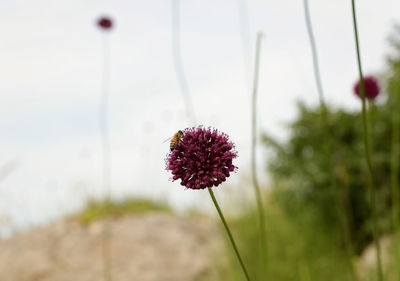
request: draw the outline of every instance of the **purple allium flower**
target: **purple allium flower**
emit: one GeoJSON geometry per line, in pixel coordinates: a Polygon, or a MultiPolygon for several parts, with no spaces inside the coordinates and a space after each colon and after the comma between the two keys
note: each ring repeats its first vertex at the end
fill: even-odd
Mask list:
{"type": "Polygon", "coordinates": [[[112,19],[111,19],[108,17],[102,17],[98,19],[97,24],[101,29],[108,30],[112,28],[113,24],[112,19]]]}
{"type": "MultiPolygon", "coordinates": [[[[369,99],[370,100],[374,100],[376,97],[380,92],[380,88],[378,83],[376,79],[372,76],[366,76],[365,78],[364,76],[365,96],[365,97],[369,99]]],[[[354,92],[357,96],[361,97],[360,85],[360,81],[358,81],[354,86],[354,92]]]]}
{"type": "Polygon", "coordinates": [[[166,158],[166,169],[171,171],[173,175],[172,180],[181,179],[181,185],[191,189],[204,189],[208,187],[217,186],[226,180],[230,175],[237,167],[232,164],[233,159],[237,157],[237,153],[234,144],[230,142],[227,135],[218,131],[218,130],[210,127],[206,128],[200,126],[198,127],[188,128],[183,131],[183,136],[166,158]]]}

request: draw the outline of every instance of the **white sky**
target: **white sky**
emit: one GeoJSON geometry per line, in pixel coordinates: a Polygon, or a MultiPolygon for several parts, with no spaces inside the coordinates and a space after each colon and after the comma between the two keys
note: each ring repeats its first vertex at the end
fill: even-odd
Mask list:
{"type": "MultiPolygon", "coordinates": [[[[111,78],[110,119],[113,166],[112,173],[113,195],[119,197],[129,194],[167,200],[180,207],[204,203],[204,193],[181,189],[180,184],[167,181],[170,176],[164,169],[164,160],[169,144],[161,142],[178,130],[190,125],[185,117],[184,105],[174,70],[171,46],[171,1],[152,0],[142,1],[115,0],[111,1],[77,0],[0,0],[0,167],[8,163],[15,168],[0,184],[0,220],[9,217],[17,227],[25,227],[56,218],[79,207],[85,198],[101,195],[101,151],[98,123],[98,104],[101,93],[102,37],[94,22],[102,14],[113,16],[117,27],[110,33],[111,55],[111,78]]],[[[264,0],[210,1],[188,1],[181,2],[181,44],[183,61],[199,124],[215,126],[228,134],[237,145],[239,170],[225,187],[226,191],[251,186],[238,184],[247,176],[249,168],[250,119],[250,94],[247,89],[246,79],[252,75],[246,64],[252,64],[256,32],[262,30],[265,34],[262,48],[259,93],[259,128],[283,139],[286,133],[284,124],[295,117],[295,100],[302,100],[309,104],[316,104],[318,100],[312,69],[311,56],[301,0],[268,1],[264,0]],[[239,7],[248,6],[250,42],[242,42],[239,7]]],[[[340,107],[358,109],[359,103],[350,90],[357,79],[357,72],[350,1],[338,0],[309,0],[319,54],[322,80],[328,102],[340,107]]],[[[385,71],[385,56],[389,50],[387,38],[394,23],[400,21],[400,0],[376,1],[356,1],[364,72],[368,74],[385,71]]],[[[260,163],[265,159],[260,152],[260,163]]]]}

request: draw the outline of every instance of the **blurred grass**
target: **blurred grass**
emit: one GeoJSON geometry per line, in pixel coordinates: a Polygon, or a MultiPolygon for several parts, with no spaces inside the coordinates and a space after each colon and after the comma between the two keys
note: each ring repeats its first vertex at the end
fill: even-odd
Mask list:
{"type": "MultiPolygon", "coordinates": [[[[260,262],[261,256],[256,208],[250,206],[243,214],[229,221],[239,245],[238,246],[253,281],[268,280],[290,281],[295,280],[305,281],[318,280],[327,280],[331,281],[348,280],[348,273],[343,246],[340,240],[339,231],[332,231],[332,227],[325,222],[317,209],[296,203],[296,198],[282,191],[276,192],[271,192],[266,201],[267,249],[267,268],[268,276],[264,276],[263,266],[260,262]],[[285,209],[281,206],[291,206],[285,209]],[[289,200],[290,202],[281,203],[289,200]]],[[[218,264],[217,277],[213,280],[244,280],[239,266],[234,258],[230,245],[226,242],[226,253],[216,258],[218,264]]]]}
{"type": "Polygon", "coordinates": [[[116,217],[121,216],[127,214],[135,213],[158,212],[164,212],[168,213],[172,212],[169,206],[165,203],[156,202],[149,200],[145,199],[133,198],[128,198],[119,201],[107,200],[100,200],[102,201],[95,200],[89,201],[83,210],[73,217],[83,224],[88,224],[93,221],[107,217],[116,217]]]}
{"type": "MultiPolygon", "coordinates": [[[[267,276],[265,276],[261,256],[261,245],[259,237],[257,211],[255,206],[248,206],[244,212],[235,218],[228,218],[228,223],[231,227],[239,249],[252,281],[340,281],[346,281],[350,280],[348,265],[346,261],[346,254],[340,231],[339,225],[332,225],[332,221],[328,221],[314,204],[305,205],[298,201],[295,194],[282,188],[270,190],[266,197],[265,203],[267,234],[267,276]]],[[[225,239],[225,251],[221,251],[214,254],[213,263],[215,267],[200,281],[241,281],[245,280],[228,240],[225,239]]],[[[395,248],[396,242],[389,245],[389,250],[386,254],[387,260],[385,264],[385,281],[393,281],[398,280],[399,272],[398,264],[400,252],[395,248]]],[[[376,272],[374,267],[360,267],[358,263],[360,256],[356,255],[351,258],[353,263],[358,270],[359,281],[376,281],[376,272]]]]}
{"type": "MultiPolygon", "coordinates": [[[[292,192],[282,187],[270,190],[265,197],[265,203],[267,234],[267,277],[264,273],[261,256],[257,210],[255,205],[242,206],[245,211],[228,219],[228,223],[231,227],[239,249],[250,275],[252,281],[270,280],[285,281],[297,280],[302,281],[345,281],[349,280],[344,248],[339,228],[326,218],[314,204],[306,205],[292,192]]],[[[155,202],[145,199],[130,198],[119,201],[90,201],[82,211],[73,217],[81,223],[86,224],[105,217],[115,217],[135,213],[158,212],[173,213],[168,204],[155,202]]],[[[245,280],[237,260],[221,226],[222,239],[226,242],[222,250],[215,252],[211,262],[212,267],[206,272],[195,281],[240,281],[245,280]]],[[[386,280],[394,281],[398,277],[397,256],[393,246],[390,253],[390,261],[386,269],[386,280]]],[[[375,281],[375,273],[373,268],[369,268],[363,273],[368,276],[362,280],[375,281]]],[[[197,212],[188,212],[188,217],[197,216],[197,212]]],[[[355,256],[353,260],[355,264],[360,256],[355,256]]]]}

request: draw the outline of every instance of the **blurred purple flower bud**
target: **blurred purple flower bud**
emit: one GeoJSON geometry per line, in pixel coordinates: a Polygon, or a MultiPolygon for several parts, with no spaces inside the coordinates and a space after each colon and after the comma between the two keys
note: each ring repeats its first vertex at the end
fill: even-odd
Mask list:
{"type": "MultiPolygon", "coordinates": [[[[376,79],[372,76],[366,76],[365,78],[364,76],[365,96],[366,98],[370,100],[374,100],[380,92],[380,88],[378,83],[376,79]]],[[[354,86],[354,92],[357,96],[361,97],[360,82],[359,80],[354,86]]]]}
{"type": "Polygon", "coordinates": [[[111,18],[107,17],[102,17],[98,19],[97,24],[101,29],[108,30],[112,28],[113,26],[113,22],[111,18]]]}

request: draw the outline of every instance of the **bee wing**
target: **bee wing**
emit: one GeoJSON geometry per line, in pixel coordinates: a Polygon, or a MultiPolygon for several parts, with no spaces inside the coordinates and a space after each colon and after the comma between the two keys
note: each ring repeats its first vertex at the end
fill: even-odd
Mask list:
{"type": "Polygon", "coordinates": [[[173,137],[174,136],[170,137],[164,141],[162,142],[164,143],[168,141],[171,141],[173,137]]]}

